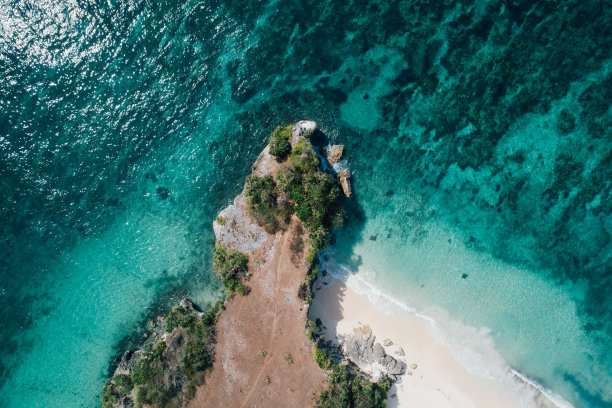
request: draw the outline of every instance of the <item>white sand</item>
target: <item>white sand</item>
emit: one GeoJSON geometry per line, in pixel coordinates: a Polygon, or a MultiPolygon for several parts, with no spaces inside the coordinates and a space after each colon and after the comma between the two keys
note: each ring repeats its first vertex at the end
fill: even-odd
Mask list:
{"type": "Polygon", "coordinates": [[[437,340],[429,330],[429,322],[409,312],[398,311],[391,314],[381,310],[365,296],[354,291],[342,281],[325,277],[328,287],[319,281],[315,286],[323,286],[316,294],[308,315],[313,320],[319,317],[326,328],[325,335],[329,340],[337,341],[357,327],[369,325],[378,342],[382,344],[384,339],[389,338],[394,344],[385,348],[387,354],[406,362],[412,375],[405,374],[400,383],[393,386],[389,393],[388,403],[389,407],[445,408],[450,407],[460,408],[487,407],[503,408],[508,407],[550,407],[554,406],[541,392],[527,384],[504,385],[496,380],[475,375],[458,363],[449,347],[437,340]],[[400,345],[406,354],[402,357],[393,353],[400,345]],[[409,368],[413,363],[417,365],[416,369],[409,368]]]}

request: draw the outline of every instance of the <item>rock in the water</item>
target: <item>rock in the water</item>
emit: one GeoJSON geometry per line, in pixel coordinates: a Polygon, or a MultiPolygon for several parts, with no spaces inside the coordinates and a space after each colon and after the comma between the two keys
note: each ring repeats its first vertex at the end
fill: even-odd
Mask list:
{"type": "Polygon", "coordinates": [[[344,145],[333,145],[331,151],[328,156],[327,159],[330,165],[333,166],[338,162],[339,162],[342,156],[344,148],[344,145]]]}
{"type": "Polygon", "coordinates": [[[404,356],[405,354],[405,353],[402,347],[398,347],[395,352],[395,354],[399,355],[400,356],[404,356]]]}
{"type": "Polygon", "coordinates": [[[383,345],[386,347],[393,345],[393,342],[388,338],[383,341],[383,345]]]}
{"type": "Polygon", "coordinates": [[[341,187],[342,187],[343,192],[346,197],[350,198],[352,194],[350,178],[350,173],[349,169],[344,169],[338,175],[341,187]]]}
{"type": "Polygon", "coordinates": [[[413,363],[410,365],[411,369],[415,369],[417,368],[417,364],[415,363],[413,363]]]}

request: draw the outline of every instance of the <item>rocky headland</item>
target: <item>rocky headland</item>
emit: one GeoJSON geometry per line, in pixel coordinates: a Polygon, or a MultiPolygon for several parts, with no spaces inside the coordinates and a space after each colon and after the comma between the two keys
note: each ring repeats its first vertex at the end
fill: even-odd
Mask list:
{"type": "Polygon", "coordinates": [[[357,336],[345,354],[320,336],[315,323],[308,320],[309,305],[312,301],[311,287],[318,274],[318,252],[328,244],[332,229],[342,223],[340,196],[351,197],[350,172],[346,166],[339,167],[344,147],[336,144],[329,149],[314,149],[309,138],[317,130],[315,122],[301,121],[294,125],[274,130],[268,145],[257,158],[243,190],[213,223],[217,244],[214,251],[214,267],[224,287],[225,298],[204,314],[186,298],[166,317],[150,323],[150,334],[144,348],[124,353],[112,379],[104,386],[103,407],[153,406],[230,407],[338,406],[341,401],[368,400],[375,406],[384,406],[390,378],[395,379],[405,371],[405,365],[381,352],[373,336],[357,336]],[[365,362],[377,368],[366,373],[358,370],[365,362]],[[362,384],[356,389],[350,384],[362,384]],[[379,380],[378,384],[367,379],[379,380]]]}

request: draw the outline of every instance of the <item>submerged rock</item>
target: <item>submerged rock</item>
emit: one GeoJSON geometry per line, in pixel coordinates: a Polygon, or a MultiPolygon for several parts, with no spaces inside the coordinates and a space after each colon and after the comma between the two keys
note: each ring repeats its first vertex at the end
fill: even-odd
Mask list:
{"type": "Polygon", "coordinates": [[[393,345],[393,342],[388,338],[387,338],[383,341],[383,345],[386,347],[393,345]]]}
{"type": "Polygon", "coordinates": [[[342,188],[344,195],[348,198],[350,198],[352,194],[350,179],[350,173],[349,169],[344,169],[338,174],[340,184],[342,188]]]}

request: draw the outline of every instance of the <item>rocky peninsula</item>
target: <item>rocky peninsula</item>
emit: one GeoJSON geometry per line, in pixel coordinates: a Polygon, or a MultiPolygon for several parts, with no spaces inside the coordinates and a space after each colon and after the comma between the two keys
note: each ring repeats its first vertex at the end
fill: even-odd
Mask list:
{"type": "Polygon", "coordinates": [[[375,407],[386,405],[386,394],[392,382],[405,372],[405,364],[380,352],[378,343],[370,345],[374,338],[369,337],[348,351],[347,357],[333,344],[325,340],[317,324],[308,319],[309,306],[313,299],[311,287],[319,272],[318,253],[328,244],[332,230],[342,224],[341,196],[351,197],[350,170],[337,166],[343,154],[343,146],[333,146],[329,149],[313,147],[310,138],[317,131],[315,122],[303,121],[291,126],[277,128],[271,136],[270,143],[261,153],[253,166],[244,188],[231,205],[221,211],[213,226],[217,242],[214,252],[214,268],[224,287],[225,299],[204,313],[188,300],[184,300],[166,317],[150,322],[151,334],[143,349],[124,353],[112,379],[104,386],[103,407],[153,406],[225,407],[344,406],[354,406],[357,400],[375,407]],[[380,366],[375,376],[368,376],[354,364],[367,360],[380,366]]]}

